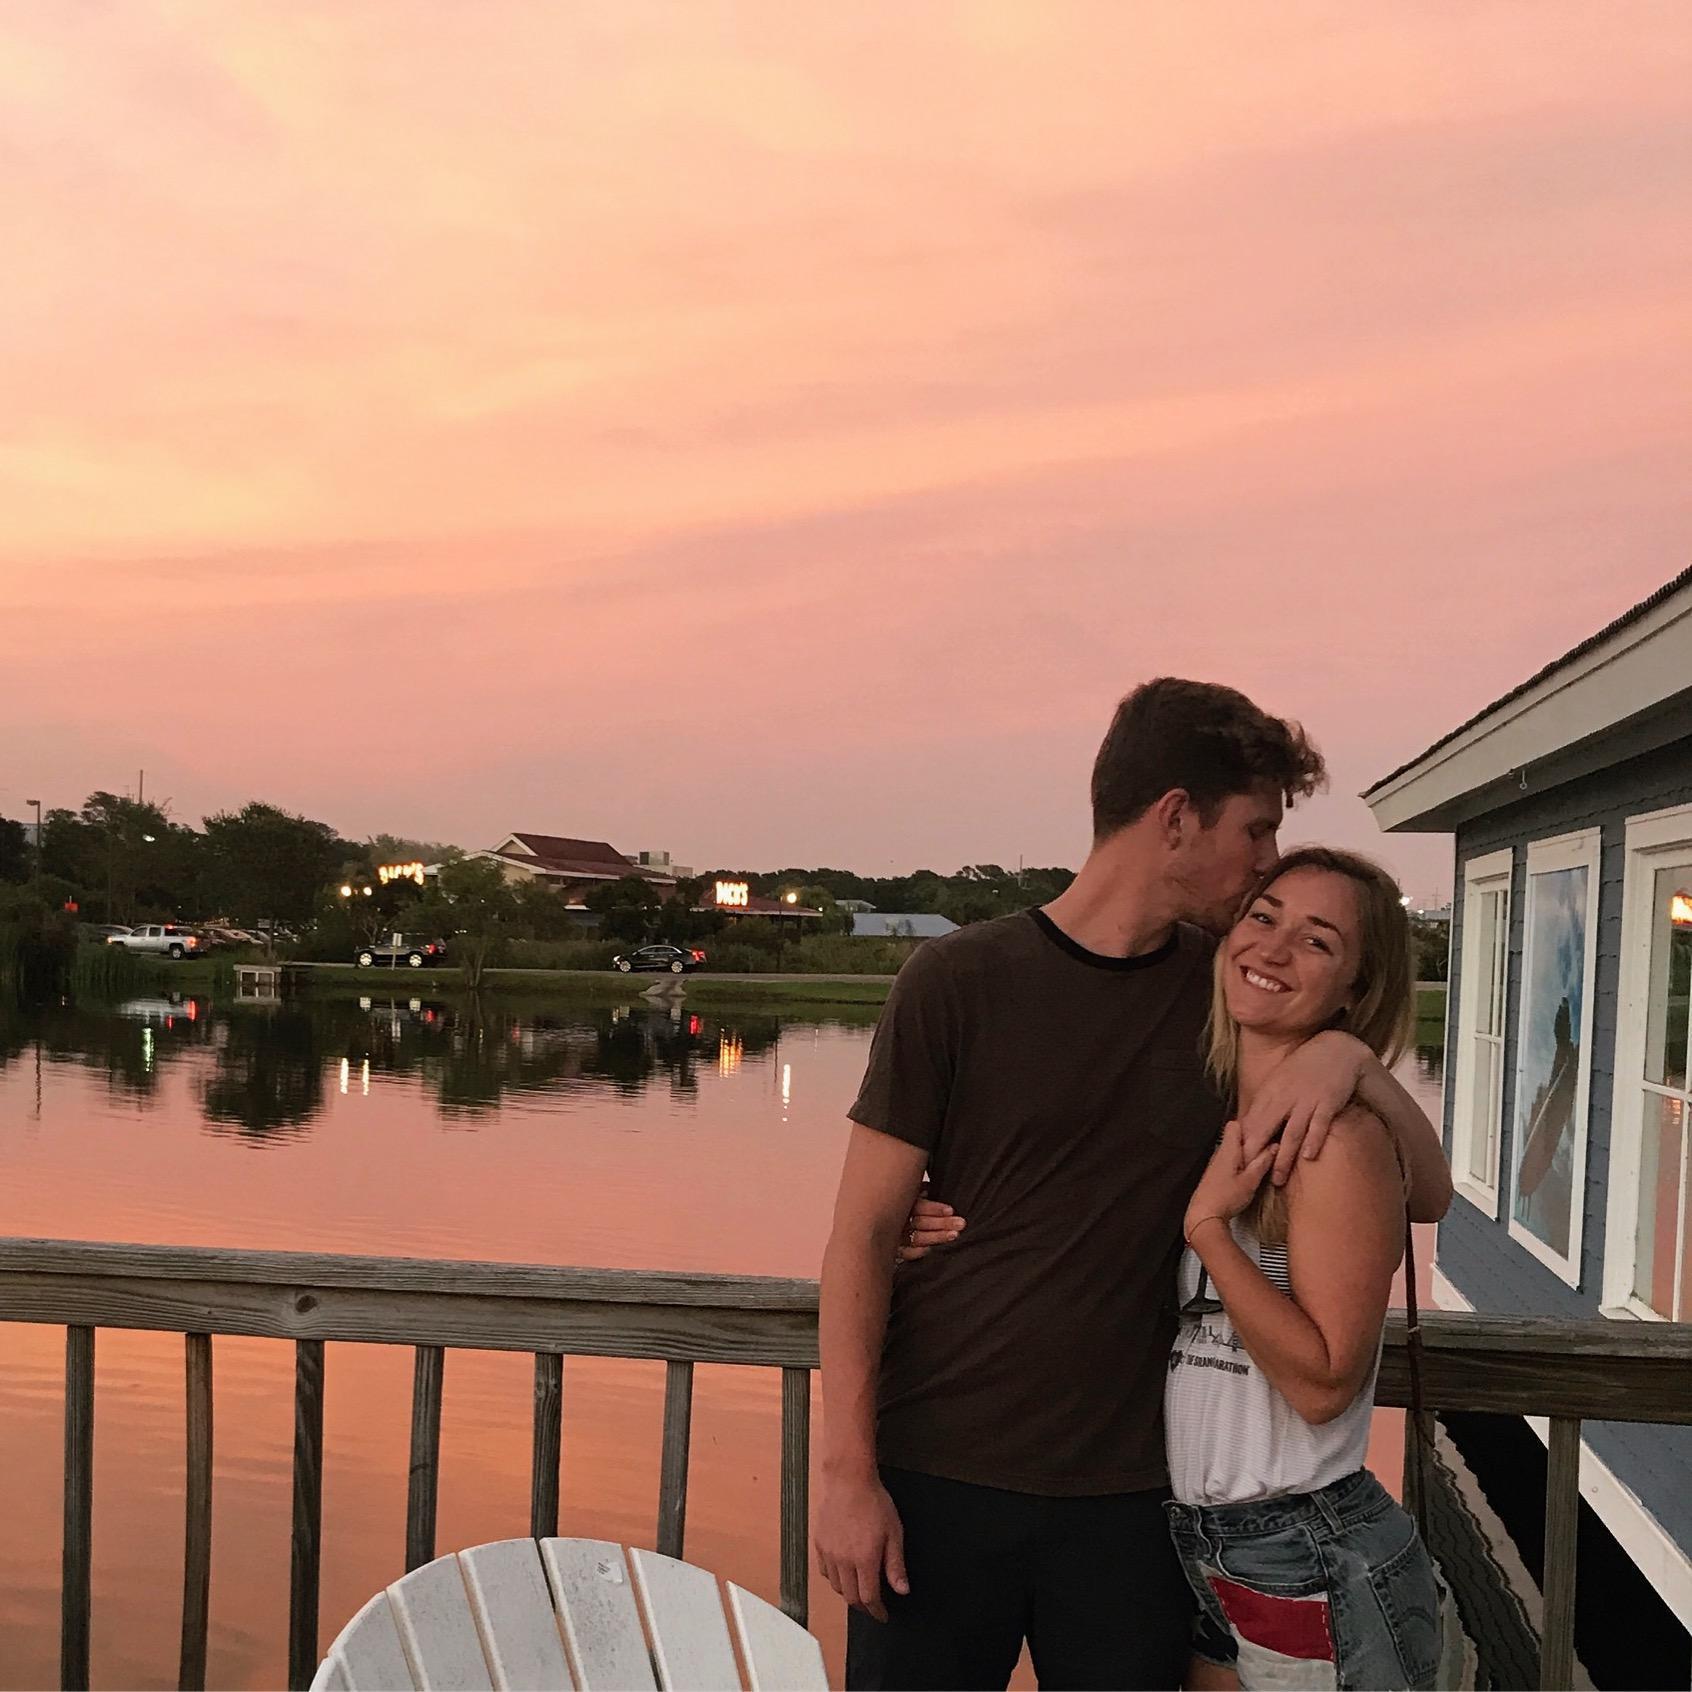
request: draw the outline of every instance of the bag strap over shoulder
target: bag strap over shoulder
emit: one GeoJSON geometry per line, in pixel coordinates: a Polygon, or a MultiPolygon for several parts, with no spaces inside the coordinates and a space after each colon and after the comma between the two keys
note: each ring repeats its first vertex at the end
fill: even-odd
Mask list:
{"type": "Polygon", "coordinates": [[[1421,1332],[1413,1226],[1407,1208],[1405,1219],[1405,1253],[1406,1350],[1410,1381],[1410,1414],[1406,1428],[1406,1489],[1410,1496],[1407,1501],[1425,1543],[1427,1536],[1425,1468],[1427,1435],[1422,1382],[1423,1345],[1421,1332]]]}

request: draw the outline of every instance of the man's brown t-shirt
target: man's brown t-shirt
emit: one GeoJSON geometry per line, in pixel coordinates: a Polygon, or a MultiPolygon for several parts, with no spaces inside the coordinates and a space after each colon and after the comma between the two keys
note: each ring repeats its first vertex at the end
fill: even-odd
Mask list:
{"type": "Polygon", "coordinates": [[[967,1219],[959,1240],[896,1273],[880,1376],[878,1454],[887,1465],[1042,1496],[1091,1495],[1158,1487],[1166,1481],[1161,1399],[1174,1330],[1174,1278],[1184,1209],[1224,1121],[1223,1105],[1204,1073],[1201,1048],[1215,942],[1185,925],[1157,952],[1119,960],[1087,952],[1037,910],[972,926],[924,944],[903,967],[882,1014],[852,1120],[927,1150],[933,1193],[967,1219]]]}

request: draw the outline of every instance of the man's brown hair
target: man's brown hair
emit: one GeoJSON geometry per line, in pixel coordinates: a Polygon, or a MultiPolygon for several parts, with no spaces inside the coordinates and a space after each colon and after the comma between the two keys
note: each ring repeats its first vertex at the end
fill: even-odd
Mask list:
{"type": "Polygon", "coordinates": [[[1269,716],[1236,690],[1220,685],[1166,677],[1144,683],[1121,701],[1094,763],[1091,788],[1095,840],[1102,840],[1135,821],[1164,794],[1178,788],[1188,793],[1207,828],[1226,799],[1267,786],[1277,789],[1288,805],[1326,785],[1325,763],[1298,723],[1269,716]]]}

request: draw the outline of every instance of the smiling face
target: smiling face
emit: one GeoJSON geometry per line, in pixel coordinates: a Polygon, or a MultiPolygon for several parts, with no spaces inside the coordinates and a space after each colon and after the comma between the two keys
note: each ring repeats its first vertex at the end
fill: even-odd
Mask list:
{"type": "Polygon", "coordinates": [[[1222,988],[1227,1011],[1241,1028],[1301,1039],[1329,1025],[1336,1013],[1352,1004],[1362,958],[1362,899],[1357,881],[1339,872],[1307,866],[1292,869],[1270,882],[1232,929],[1223,944],[1222,988]]]}

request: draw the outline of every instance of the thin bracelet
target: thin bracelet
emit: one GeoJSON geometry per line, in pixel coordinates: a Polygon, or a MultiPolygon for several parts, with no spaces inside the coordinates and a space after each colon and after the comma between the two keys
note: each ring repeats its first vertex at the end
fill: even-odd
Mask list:
{"type": "Polygon", "coordinates": [[[1197,1222],[1184,1232],[1184,1242],[1190,1249],[1193,1244],[1193,1236],[1196,1232],[1198,1227],[1211,1220],[1227,1223],[1229,1219],[1219,1214],[1203,1216],[1197,1222]]]}

